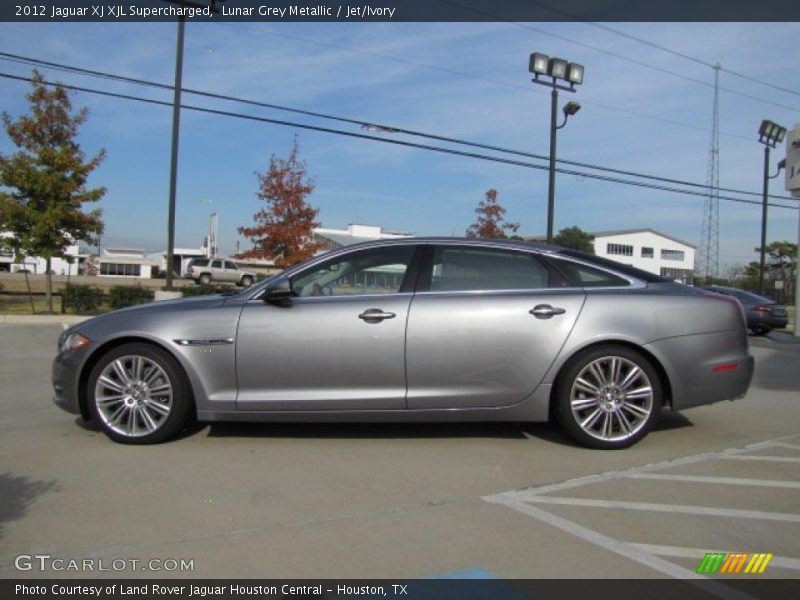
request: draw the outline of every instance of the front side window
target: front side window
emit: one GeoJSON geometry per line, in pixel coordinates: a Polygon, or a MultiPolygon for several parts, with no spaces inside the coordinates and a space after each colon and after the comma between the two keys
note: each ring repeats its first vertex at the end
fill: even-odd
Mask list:
{"type": "Polygon", "coordinates": [[[358,251],[325,262],[299,274],[292,279],[292,290],[294,295],[299,297],[391,294],[400,292],[405,277],[413,257],[415,246],[402,245],[358,251]]]}
{"type": "Polygon", "coordinates": [[[533,256],[527,253],[496,249],[440,246],[434,252],[430,291],[476,291],[537,289],[550,288],[550,274],[546,267],[533,256]]]}

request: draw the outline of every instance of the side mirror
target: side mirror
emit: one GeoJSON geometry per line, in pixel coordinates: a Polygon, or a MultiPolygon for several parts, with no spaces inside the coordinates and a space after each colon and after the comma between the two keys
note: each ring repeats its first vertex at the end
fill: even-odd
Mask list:
{"type": "Polygon", "coordinates": [[[280,276],[268,284],[265,290],[264,299],[265,302],[280,304],[284,303],[290,298],[292,293],[290,280],[286,277],[280,276]]]}

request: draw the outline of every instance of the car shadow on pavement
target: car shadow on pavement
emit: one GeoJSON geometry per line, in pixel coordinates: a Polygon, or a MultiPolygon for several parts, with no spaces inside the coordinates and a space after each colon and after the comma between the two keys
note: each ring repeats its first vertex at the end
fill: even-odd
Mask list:
{"type": "Polygon", "coordinates": [[[55,481],[33,480],[23,476],[17,476],[7,472],[0,474],[0,539],[3,538],[5,524],[23,517],[32,503],[41,495],[50,492],[59,491],[55,481]]]}
{"type": "Polygon", "coordinates": [[[526,437],[521,426],[514,423],[239,423],[209,423],[208,437],[245,437],[353,439],[410,438],[493,438],[522,439],[526,437]]]}

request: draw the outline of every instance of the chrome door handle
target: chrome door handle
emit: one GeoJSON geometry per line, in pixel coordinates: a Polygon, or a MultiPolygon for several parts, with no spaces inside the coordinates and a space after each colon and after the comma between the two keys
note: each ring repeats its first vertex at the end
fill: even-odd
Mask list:
{"type": "Polygon", "coordinates": [[[391,319],[395,317],[395,313],[385,312],[380,309],[367,309],[362,313],[358,315],[358,317],[368,323],[378,323],[386,319],[391,319]]]}
{"type": "Polygon", "coordinates": [[[548,319],[555,315],[563,314],[567,311],[563,308],[559,307],[554,307],[548,304],[539,304],[529,311],[529,313],[540,319],[548,319]]]}

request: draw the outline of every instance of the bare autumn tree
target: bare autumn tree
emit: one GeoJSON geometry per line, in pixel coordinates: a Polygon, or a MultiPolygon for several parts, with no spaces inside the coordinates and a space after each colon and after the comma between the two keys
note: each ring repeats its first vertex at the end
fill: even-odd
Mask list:
{"type": "Polygon", "coordinates": [[[485,195],[485,199],[480,202],[475,210],[477,217],[477,221],[467,229],[466,234],[468,238],[496,238],[504,239],[508,237],[506,231],[516,232],[520,226],[519,223],[510,222],[506,221],[504,217],[506,210],[497,200],[498,193],[496,189],[492,188],[487,191],[485,195]]]}
{"type": "Polygon", "coordinates": [[[88,111],[85,107],[73,112],[68,91],[60,85],[48,86],[39,72],[34,71],[31,79],[32,89],[26,97],[30,104],[30,113],[14,120],[4,111],[1,118],[6,132],[18,151],[11,155],[0,155],[0,229],[11,235],[6,241],[17,257],[40,256],[46,259],[46,311],[52,313],[52,283],[51,264],[54,257],[65,257],[67,247],[81,241],[91,242],[103,229],[100,209],[84,212],[82,205],[99,201],[107,191],[103,187],[87,188],[88,176],[99,166],[106,155],[103,148],[88,161],[76,140],[79,127],[87,120],[88,111]]]}
{"type": "Polygon", "coordinates": [[[320,248],[313,238],[313,228],[320,226],[316,220],[319,210],[308,205],[307,198],[315,188],[313,181],[308,178],[305,163],[299,157],[299,145],[296,137],[288,158],[279,158],[272,154],[267,174],[256,173],[259,183],[258,198],[266,202],[266,206],[254,214],[255,225],[239,227],[237,231],[251,240],[253,248],[240,254],[239,258],[257,258],[271,260],[279,267],[284,268],[311,257],[320,248]]]}

